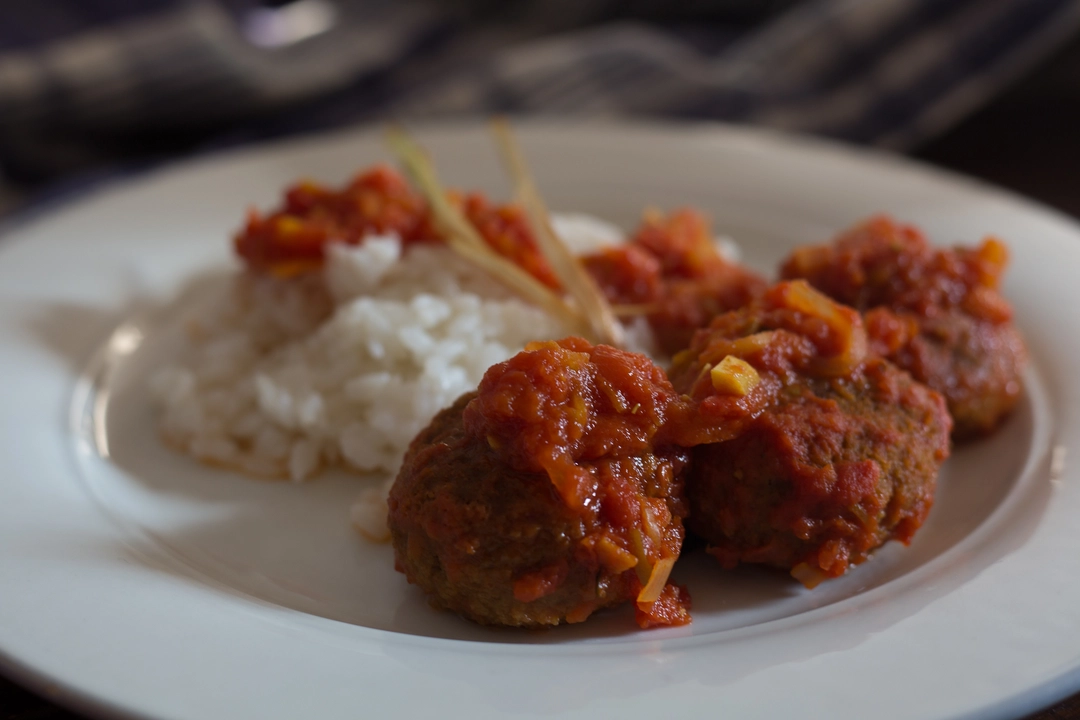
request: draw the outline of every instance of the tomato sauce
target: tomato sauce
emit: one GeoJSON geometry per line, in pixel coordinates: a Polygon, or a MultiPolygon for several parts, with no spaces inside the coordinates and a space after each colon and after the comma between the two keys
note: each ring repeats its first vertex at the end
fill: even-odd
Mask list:
{"type": "Polygon", "coordinates": [[[989,237],[977,247],[933,248],[921,231],[913,226],[898,223],[885,216],[878,216],[853,228],[829,245],[803,247],[795,251],[781,267],[781,276],[788,278],[805,278],[831,297],[862,310],[883,306],[924,318],[932,317],[949,308],[962,308],[974,317],[994,323],[1009,322],[1013,312],[999,292],[1001,278],[1008,263],[1008,250],[1002,242],[989,237]]]}
{"type": "Polygon", "coordinates": [[[625,245],[608,248],[582,258],[585,265],[610,301],[615,304],[640,306],[649,321],[659,347],[665,354],[671,355],[687,347],[695,330],[705,326],[717,314],[743,306],[763,291],[767,284],[763,279],[746,269],[725,259],[720,253],[704,217],[693,210],[683,209],[666,216],[656,213],[648,214],[642,224],[625,245]]]}
{"type": "MultiPolygon", "coordinates": [[[[385,166],[377,166],[359,175],[343,188],[335,190],[311,181],[301,182],[288,189],[279,208],[265,215],[252,210],[243,229],[234,236],[234,248],[250,269],[283,277],[319,269],[324,261],[326,244],[334,241],[357,246],[367,234],[396,234],[406,246],[419,242],[440,242],[444,238],[423,198],[412,189],[400,174],[385,166]]],[[[515,205],[494,205],[478,193],[451,197],[472,225],[496,252],[516,263],[548,286],[557,288],[558,282],[539,250],[523,211],[515,205]]]]}

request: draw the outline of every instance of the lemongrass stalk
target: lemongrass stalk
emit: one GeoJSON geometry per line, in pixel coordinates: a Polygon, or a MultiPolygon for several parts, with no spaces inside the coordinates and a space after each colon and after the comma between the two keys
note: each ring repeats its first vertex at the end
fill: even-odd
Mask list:
{"type": "Polygon", "coordinates": [[[624,343],[624,331],[607,300],[579,259],[555,233],[548,211],[528,169],[525,159],[506,121],[500,118],[492,121],[492,128],[504,161],[515,186],[515,194],[525,210],[541,250],[564,287],[584,314],[592,330],[592,335],[601,342],[619,347],[624,343]]]}
{"type": "Polygon", "coordinates": [[[402,128],[392,127],[387,134],[387,141],[427,201],[437,222],[446,234],[446,244],[454,251],[512,289],[525,299],[548,311],[574,332],[590,334],[591,326],[577,309],[570,306],[559,296],[515,263],[496,253],[484,240],[459,209],[448,200],[447,195],[437,176],[434,166],[422,148],[402,128]]]}

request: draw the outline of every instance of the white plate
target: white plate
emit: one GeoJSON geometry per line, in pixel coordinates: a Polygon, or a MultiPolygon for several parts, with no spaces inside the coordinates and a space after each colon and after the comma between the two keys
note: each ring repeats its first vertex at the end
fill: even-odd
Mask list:
{"type": "MultiPolygon", "coordinates": [[[[922,225],[938,243],[975,242],[991,232],[1009,241],[1016,256],[1006,284],[1034,358],[1022,407],[997,435],[957,451],[944,470],[937,505],[910,549],[893,544],[845,577],[810,591],[767,571],[720,572],[706,557],[691,557],[677,571],[695,595],[694,623],[685,628],[639,632],[626,612],[612,612],[576,626],[536,633],[484,629],[431,609],[392,567],[390,548],[365,543],[348,528],[347,506],[366,481],[337,474],[306,485],[260,482],[198,465],[159,444],[143,385],[147,371],[176,348],[169,316],[159,311],[200,273],[234,268],[227,239],[249,205],[270,206],[284,186],[305,175],[337,183],[359,168],[386,157],[378,132],[350,133],[232,153],[140,176],[14,228],[0,247],[0,366],[7,378],[0,414],[0,649],[8,671],[65,702],[99,714],[164,718],[421,717],[480,718],[513,716],[940,718],[1011,716],[1052,702],[1080,685],[1080,475],[1062,454],[1080,438],[1078,358],[1080,229],[1067,219],[1006,194],[899,160],[781,136],[718,126],[522,125],[520,135],[552,207],[593,213],[630,227],[645,206],[697,205],[713,216],[717,230],[739,239],[749,262],[767,271],[795,244],[820,240],[877,210],[922,225]]],[[[420,132],[452,185],[500,193],[505,184],[483,127],[462,125],[420,132]]]]}

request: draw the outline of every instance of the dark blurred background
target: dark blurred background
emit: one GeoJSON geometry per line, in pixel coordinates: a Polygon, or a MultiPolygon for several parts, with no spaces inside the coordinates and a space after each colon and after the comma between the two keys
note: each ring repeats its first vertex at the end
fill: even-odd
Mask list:
{"type": "Polygon", "coordinates": [[[170,158],[281,135],[395,118],[427,119],[498,112],[587,116],[722,120],[818,134],[909,153],[1019,187],[1063,207],[1072,207],[1072,187],[1042,163],[1076,157],[1078,141],[1073,140],[1080,85],[1075,46],[1080,20],[1080,0],[527,0],[32,0],[5,0],[0,8],[0,207],[9,208],[170,158]]]}
{"type": "MultiPolygon", "coordinates": [[[[496,112],[588,117],[718,120],[817,134],[903,153],[1008,187],[1080,218],[1080,0],[561,0],[512,2],[465,0],[0,0],[0,215],[76,194],[105,181],[184,156],[291,134],[384,120],[480,117],[496,112]]],[[[77,717],[0,677],[0,720],[52,720],[77,717]]],[[[1039,720],[1080,718],[1080,695],[1034,715],[1039,720]]]]}

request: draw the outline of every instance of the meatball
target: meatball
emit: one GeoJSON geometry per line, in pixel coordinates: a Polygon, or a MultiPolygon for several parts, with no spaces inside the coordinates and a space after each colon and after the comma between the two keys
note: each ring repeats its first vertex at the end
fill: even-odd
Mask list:
{"type": "Polygon", "coordinates": [[[645,357],[575,339],[533,344],[515,357],[488,370],[476,393],[467,394],[438,416],[411,444],[389,497],[389,520],[397,568],[428,594],[434,604],[484,624],[535,627],[582,621],[597,609],[635,600],[640,625],[688,623],[688,595],[666,580],[683,544],[685,507],[681,482],[689,451],[670,445],[658,445],[656,436],[677,396],[663,373],[645,357]]]}
{"type": "Polygon", "coordinates": [[[810,587],[826,577],[837,577],[891,538],[908,544],[931,508],[938,469],[948,454],[951,422],[942,397],[887,361],[868,353],[858,313],[830,302],[801,282],[778,284],[753,306],[718,317],[677,360],[671,376],[675,387],[697,398],[702,407],[740,401],[761,407],[731,439],[695,446],[686,481],[690,530],[708,541],[708,549],[726,568],[741,563],[760,563],[786,569],[810,587]]]}
{"type": "Polygon", "coordinates": [[[784,278],[804,278],[827,295],[867,313],[866,324],[874,349],[946,397],[955,425],[953,438],[960,440],[990,433],[1009,412],[1020,398],[1026,349],[1012,321],[1012,309],[997,289],[1007,262],[1007,250],[1001,242],[989,238],[977,248],[933,249],[919,230],[879,216],[846,232],[830,245],[801,248],[782,264],[781,273],[784,278]]]}

